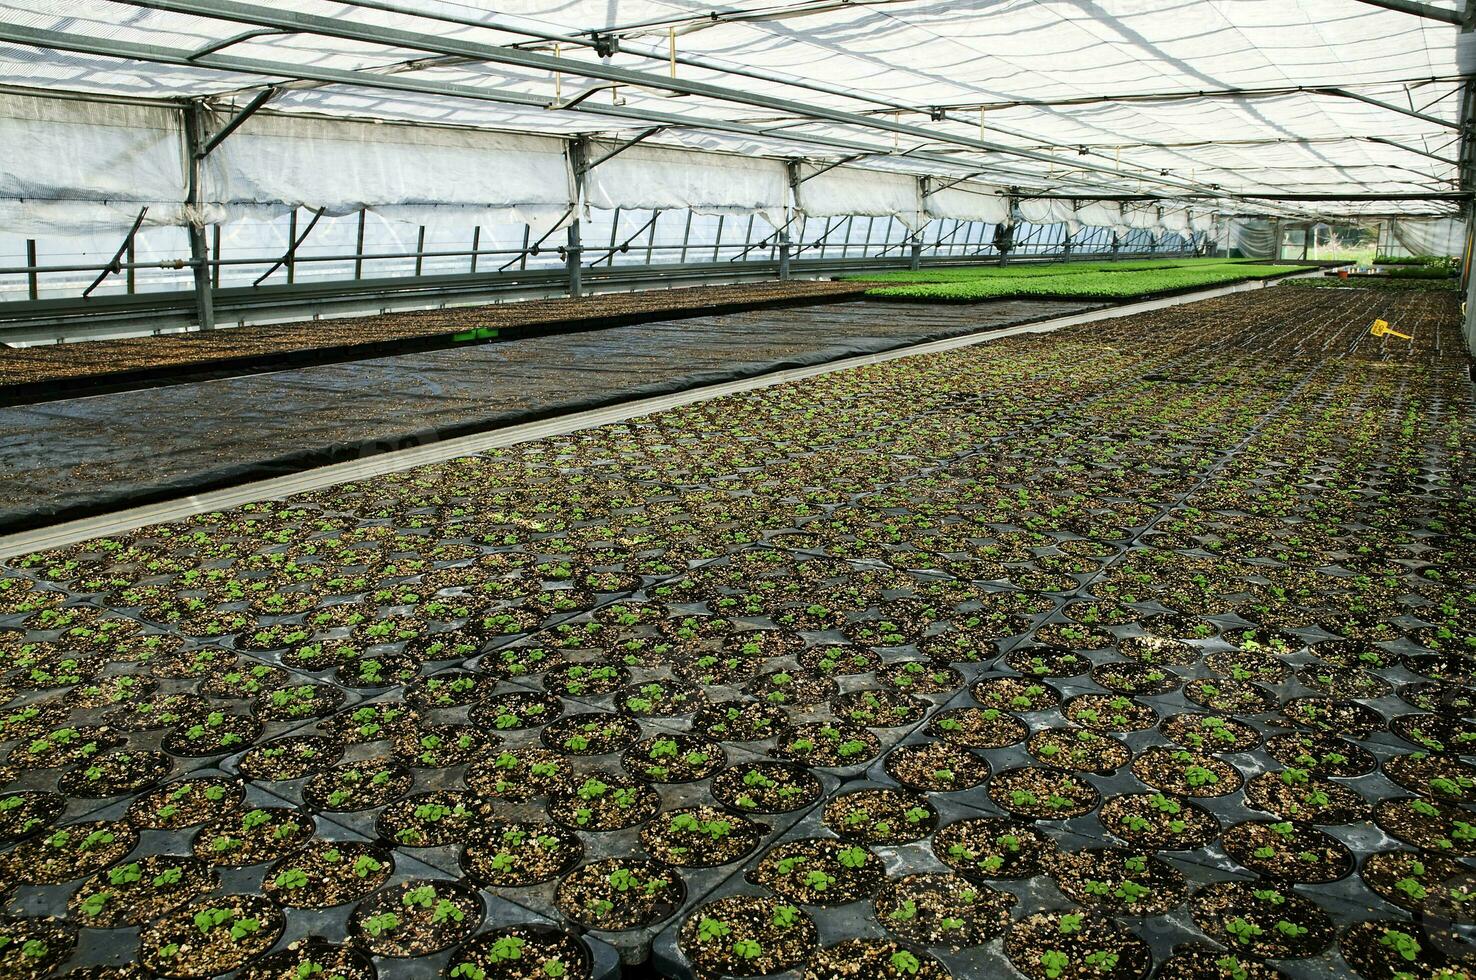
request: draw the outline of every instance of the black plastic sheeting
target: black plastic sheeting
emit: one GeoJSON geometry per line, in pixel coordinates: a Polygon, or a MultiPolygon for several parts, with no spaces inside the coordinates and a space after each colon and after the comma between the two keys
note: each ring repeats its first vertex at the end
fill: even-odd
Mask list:
{"type": "Polygon", "coordinates": [[[150,389],[109,393],[0,410],[0,531],[14,532],[510,425],[923,342],[1058,317],[1094,307],[1068,303],[1013,301],[965,307],[939,307],[861,302],[739,313],[518,340],[511,343],[426,352],[150,389]]]}

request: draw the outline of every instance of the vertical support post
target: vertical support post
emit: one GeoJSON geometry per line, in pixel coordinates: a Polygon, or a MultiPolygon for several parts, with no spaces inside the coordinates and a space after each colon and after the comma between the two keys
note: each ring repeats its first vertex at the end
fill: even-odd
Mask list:
{"type": "Polygon", "coordinates": [[[749,253],[749,249],[752,242],[752,237],[756,215],[750,212],[745,230],[742,257],[746,257],[749,253]]]}
{"type": "Polygon", "coordinates": [[[1313,223],[1309,222],[1304,229],[1304,237],[1301,255],[1302,260],[1308,260],[1309,249],[1314,227],[1313,223]]]}
{"type": "Polygon", "coordinates": [[[581,235],[581,217],[584,201],[586,145],[582,139],[569,142],[567,151],[570,170],[574,177],[574,210],[573,219],[567,229],[565,256],[568,295],[572,298],[579,298],[582,294],[581,261],[582,252],[581,235]]]}
{"type": "Polygon", "coordinates": [[[519,266],[520,270],[526,270],[528,253],[531,235],[531,224],[525,223],[522,248],[519,258],[519,266]]]}
{"type": "Polygon", "coordinates": [[[126,271],[126,291],[130,296],[136,292],[136,270],[133,265],[136,261],[136,235],[128,240],[126,251],[126,260],[128,267],[126,271]]]}
{"type": "Polygon", "coordinates": [[[367,215],[367,209],[361,208],[358,213],[356,241],[354,280],[362,279],[364,247],[367,215]]]}
{"type": "Polygon", "coordinates": [[[1282,255],[1282,224],[1280,218],[1274,220],[1272,224],[1273,252],[1271,258],[1274,262],[1280,260],[1282,255]]]}
{"type": "MultiPolygon", "coordinates": [[[[611,232],[605,261],[612,268],[614,264],[618,239],[619,223],[621,215],[621,209],[618,207],[613,211],[611,232]]],[[[592,264],[597,265],[599,260],[592,264]]]]}
{"type": "Polygon", "coordinates": [[[645,259],[645,264],[649,267],[652,263],[653,251],[657,225],[661,211],[658,209],[653,211],[652,217],[649,225],[648,238],[645,259]]]}
{"type": "Polygon", "coordinates": [[[470,274],[476,275],[479,257],[481,234],[481,228],[478,224],[474,229],[470,267],[470,274]]]}
{"type": "Polygon", "coordinates": [[[797,211],[799,186],[801,181],[801,163],[797,160],[792,160],[787,163],[788,186],[783,214],[783,223],[778,233],[779,280],[788,280],[791,276],[790,262],[791,258],[791,238],[789,230],[797,211]]]}
{"type": "Polygon", "coordinates": [[[203,101],[190,101],[184,111],[184,129],[189,167],[187,194],[189,217],[188,232],[191,255],[197,325],[202,331],[215,329],[215,320],[210,263],[210,250],[203,224],[202,207],[203,203],[204,153],[206,114],[203,101]]]}
{"type": "Polygon", "coordinates": [[[725,215],[720,214],[716,231],[713,249],[713,256],[712,261],[716,263],[719,259],[725,222],[725,215]]]}
{"type": "MultiPolygon", "coordinates": [[[[1463,331],[1469,353],[1476,354],[1476,274],[1473,274],[1472,263],[1476,258],[1476,198],[1468,197],[1463,208],[1466,222],[1465,245],[1462,268],[1462,290],[1465,298],[1463,324],[1463,331]]],[[[1464,86],[1460,117],[1461,139],[1459,158],[1461,163],[1459,172],[1460,188],[1468,194],[1476,192],[1476,126],[1476,82],[1467,81],[1464,86]]],[[[1476,12],[1476,0],[1468,0],[1464,5],[1465,16],[1461,30],[1463,34],[1470,32],[1473,21],[1472,14],[1476,12]]],[[[1472,376],[1476,379],[1476,367],[1472,376]]]]}
{"type": "Polygon", "coordinates": [[[1121,240],[1119,235],[1114,229],[1111,233],[1111,242],[1110,246],[1111,260],[1116,261],[1119,257],[1121,245],[1121,240]]]}
{"type": "Polygon", "coordinates": [[[1008,266],[1010,253],[1013,249],[1018,207],[1018,199],[1015,187],[1011,189],[1006,199],[1008,220],[1005,225],[996,229],[996,242],[1000,255],[1000,267],[1008,266]]]}
{"type": "Polygon", "coordinates": [[[919,270],[921,266],[922,234],[925,229],[912,232],[910,241],[909,256],[909,269],[913,271],[919,270]]]}
{"type": "Polygon", "coordinates": [[[869,257],[873,239],[873,234],[875,223],[875,216],[869,216],[862,253],[862,258],[869,257]]]}
{"type": "Polygon", "coordinates": [[[682,242],[679,254],[679,264],[685,264],[687,258],[693,214],[692,210],[688,208],[686,214],[685,224],[683,233],[682,242]]]}
{"type": "Polygon", "coordinates": [[[39,275],[35,268],[38,266],[37,245],[36,239],[28,239],[26,243],[27,253],[27,265],[29,269],[27,276],[29,299],[33,301],[39,299],[39,275]]]}
{"type": "Polygon", "coordinates": [[[418,229],[417,245],[416,252],[415,277],[421,277],[423,270],[423,262],[424,258],[426,229],[424,225],[420,225],[418,229]]]}
{"type": "Polygon", "coordinates": [[[211,252],[213,258],[212,265],[212,275],[211,279],[213,288],[218,290],[221,285],[221,276],[222,272],[221,259],[222,249],[221,245],[222,239],[222,226],[218,223],[213,226],[213,242],[211,252]]]}
{"type": "Polygon", "coordinates": [[[295,280],[295,259],[296,249],[292,247],[298,240],[298,208],[294,207],[290,215],[288,240],[289,248],[285,260],[287,283],[292,284],[295,280]]]}

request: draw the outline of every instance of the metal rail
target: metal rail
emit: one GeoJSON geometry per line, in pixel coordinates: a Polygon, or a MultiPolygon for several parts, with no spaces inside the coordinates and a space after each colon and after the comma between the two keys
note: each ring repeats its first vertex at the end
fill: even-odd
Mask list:
{"type": "MultiPolygon", "coordinates": [[[[548,268],[473,274],[469,273],[330,280],[213,289],[211,299],[221,322],[241,322],[297,316],[307,320],[319,314],[372,313],[567,295],[567,271],[562,264],[548,268]]],[[[193,324],[196,298],[193,288],[164,291],[94,296],[84,303],[74,298],[25,300],[0,303],[0,342],[40,342],[66,338],[187,328],[193,324]]],[[[781,261],[768,257],[734,264],[722,257],[717,261],[606,266],[582,269],[585,284],[591,291],[614,291],[777,279],[781,261]]],[[[797,279],[909,268],[910,258],[872,256],[793,259],[790,273],[797,279]]],[[[923,267],[974,264],[1001,259],[997,252],[925,257],[923,267]]],[[[1115,258],[1175,257],[1195,254],[1192,250],[1122,250],[1115,258]]],[[[1055,249],[1010,258],[1012,262],[1057,260],[1066,256],[1055,249]]],[[[299,261],[352,261],[352,255],[302,257],[299,261]]],[[[748,247],[738,243],[718,246],[725,251],[748,247]]],[[[657,245],[654,250],[679,250],[679,245],[657,245]]],[[[158,268],[162,263],[134,263],[139,268],[158,268]]],[[[1115,257],[1104,251],[1098,256],[1105,261],[1115,257]]],[[[1076,252],[1077,259],[1093,255],[1076,252]]]]}

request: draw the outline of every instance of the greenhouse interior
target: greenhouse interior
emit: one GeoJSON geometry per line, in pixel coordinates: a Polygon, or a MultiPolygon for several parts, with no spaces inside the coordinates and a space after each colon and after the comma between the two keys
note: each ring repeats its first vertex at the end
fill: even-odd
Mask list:
{"type": "Polygon", "coordinates": [[[0,979],[431,980],[1474,980],[1476,948],[1476,0],[134,0],[0,0],[0,979]]]}

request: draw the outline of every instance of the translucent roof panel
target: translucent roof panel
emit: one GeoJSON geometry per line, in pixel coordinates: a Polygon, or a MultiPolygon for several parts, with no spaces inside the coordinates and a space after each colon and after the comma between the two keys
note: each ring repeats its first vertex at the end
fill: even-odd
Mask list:
{"type": "MultiPolygon", "coordinates": [[[[681,0],[563,0],[453,3],[440,0],[298,0],[290,5],[230,0],[0,0],[0,85],[150,99],[205,97],[241,104],[263,86],[282,86],[274,110],[557,134],[633,135],[661,125],[651,143],[831,160],[859,155],[863,167],[957,176],[971,174],[1038,193],[1194,195],[1222,210],[1254,209],[1254,195],[1388,195],[1378,212],[1440,213],[1455,209],[1453,201],[1416,198],[1459,190],[1461,83],[1476,67],[1476,35],[1438,20],[1352,0],[746,0],[715,5],[681,0]]],[[[1358,213],[1369,202],[1317,202],[1318,213],[1358,213]]],[[[1309,208],[1284,201],[1260,207],[1296,214],[1309,208]]],[[[1427,6],[1455,12],[1456,0],[1427,0],[1427,6]]]]}

